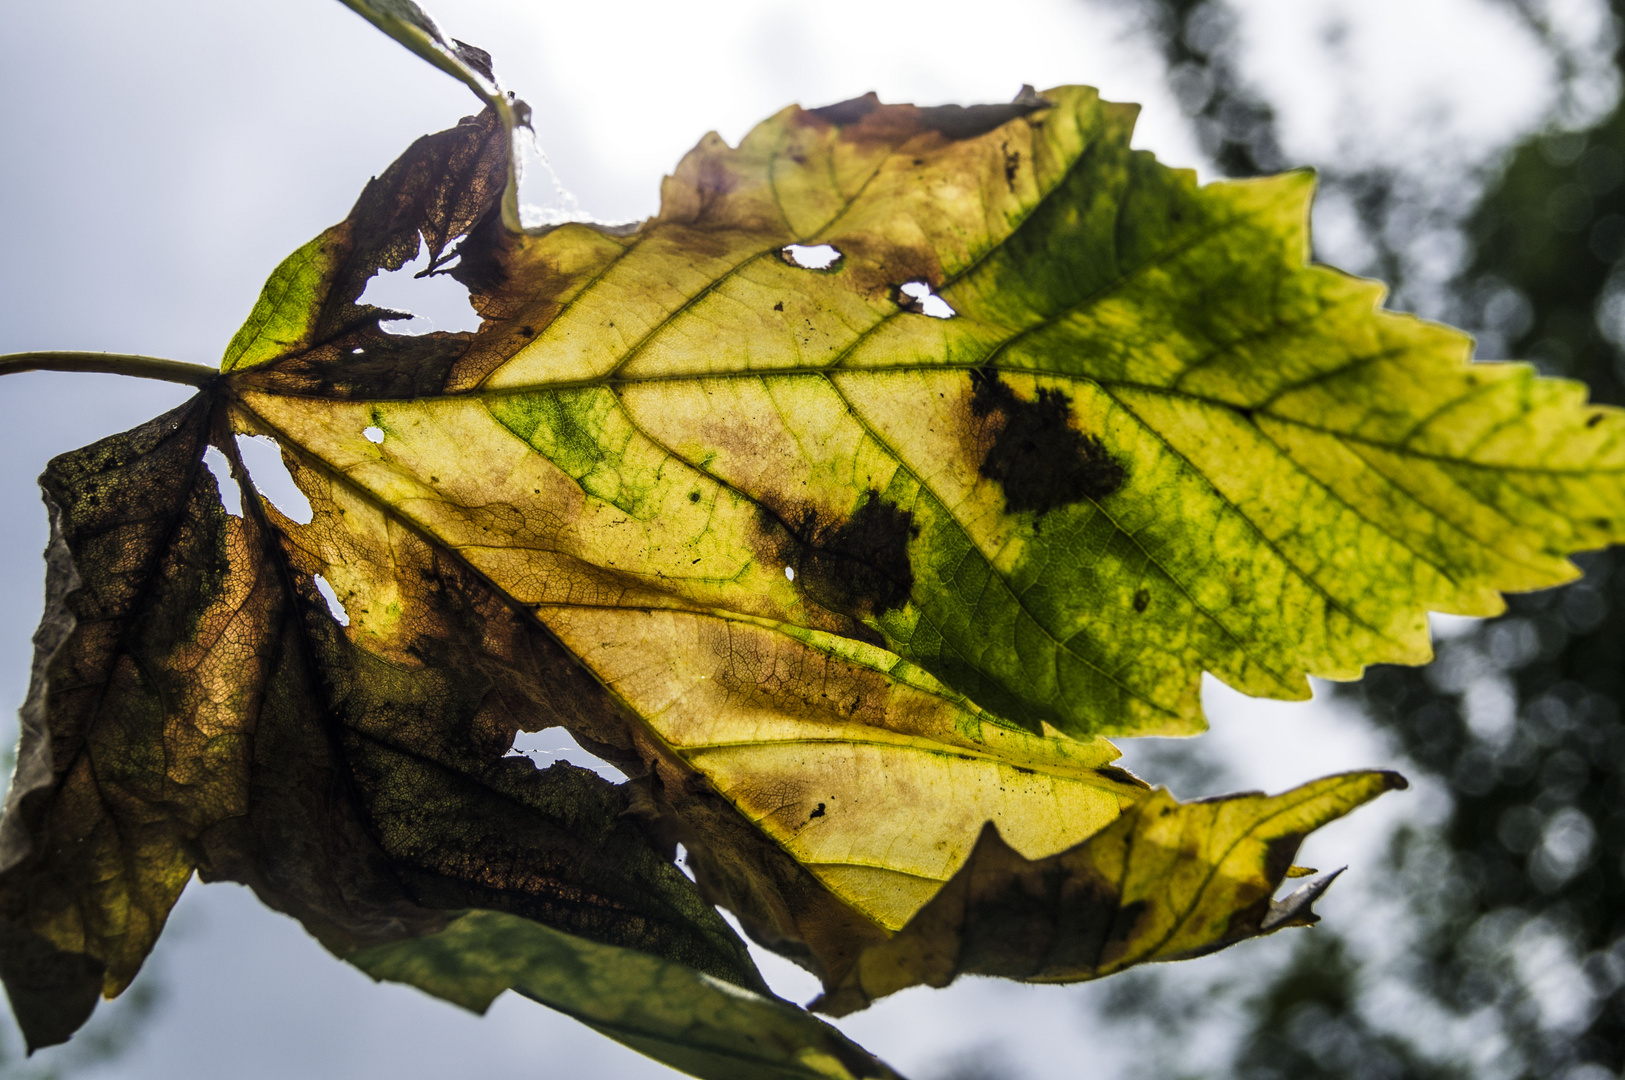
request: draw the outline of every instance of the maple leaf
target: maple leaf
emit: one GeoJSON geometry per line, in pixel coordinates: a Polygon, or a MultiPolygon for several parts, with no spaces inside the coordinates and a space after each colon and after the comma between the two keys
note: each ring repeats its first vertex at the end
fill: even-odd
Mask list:
{"type": "Polygon", "coordinates": [[[35,353],[0,365],[123,370],[199,383],[199,397],[163,418],[50,463],[49,599],[0,846],[0,970],[31,1045],[59,1041],[133,977],[190,874],[245,882],[350,962],[477,1009],[511,986],[696,1075],[881,1076],[886,1067],[770,991],[712,902],[733,909],[752,936],[820,974],[831,1013],[967,971],[1060,982],[1207,951],[1311,919],[1321,882],[1274,902],[1306,833],[1404,781],[1376,771],[1326,778],[1288,792],[1181,804],[1117,767],[1109,736],[1196,733],[1203,671],[1255,695],[1307,697],[1307,676],[1352,677],[1367,663],[1427,659],[1426,611],[1494,614],[1502,590],[1543,587],[1574,576],[1565,554],[1621,538],[1622,415],[1520,365],[1468,364],[1468,338],[1379,308],[1380,286],[1306,264],[1309,174],[1207,186],[1128,147],[1134,111],[1070,86],[975,108],[884,106],[873,97],[771,117],[734,148],[708,135],[664,182],[660,215],[636,227],[519,228],[511,143],[526,110],[494,81],[486,55],[447,38],[409,2],[350,5],[477,91],[487,111],[419,141],[366,188],[350,215],[278,266],[216,375],[167,362],[35,353]],[[426,245],[431,269],[464,283],[483,321],[478,332],[393,336],[360,297],[374,274],[412,261],[426,245]],[[262,499],[237,454],[238,435],[270,435],[312,508],[302,524],[262,499]],[[504,757],[517,732],[561,726],[631,779],[504,757]],[[242,515],[227,514],[202,456],[215,445],[244,491],[242,515]],[[685,844],[697,884],[671,863],[685,844]]]}

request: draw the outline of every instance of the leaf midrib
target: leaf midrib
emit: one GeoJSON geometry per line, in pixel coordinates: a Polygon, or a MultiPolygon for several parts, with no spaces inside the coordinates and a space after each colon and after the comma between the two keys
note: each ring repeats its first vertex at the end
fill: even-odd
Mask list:
{"type": "MultiPolygon", "coordinates": [[[[1625,475],[1625,462],[1615,465],[1582,464],[1573,467],[1480,461],[1416,449],[1356,432],[1311,423],[1299,417],[1277,413],[1267,408],[1241,405],[1212,396],[1193,393],[1161,384],[1037,369],[1000,367],[1001,372],[1090,384],[1106,389],[1136,390],[1189,400],[1234,414],[1249,412],[1318,433],[1447,466],[1539,476],[1586,477],[1597,475],[1625,475]]],[[[436,401],[517,397],[588,389],[630,387],[654,384],[827,376],[833,373],[825,366],[789,366],[778,368],[567,380],[501,388],[483,388],[439,394],[396,397],[368,396],[357,400],[411,404],[432,404],[436,401]]],[[[837,369],[843,378],[981,370],[982,362],[899,363],[882,367],[837,369]]],[[[330,403],[351,400],[257,384],[253,391],[282,398],[330,403]]]]}
{"type": "MultiPolygon", "coordinates": [[[[1625,474],[1625,465],[1617,467],[1558,467],[1535,465],[1508,465],[1480,462],[1422,451],[1410,446],[1393,444],[1383,440],[1306,422],[1297,417],[1282,415],[1267,409],[1255,413],[1282,423],[1289,424],[1343,441],[1367,446],[1394,454],[1431,462],[1449,468],[1463,468],[1509,474],[1564,477],[1603,474],[1625,474]]],[[[483,399],[489,397],[505,397],[543,391],[563,390],[569,387],[594,388],[607,385],[632,386],[651,383],[725,381],[747,379],[760,381],[801,377],[828,377],[830,373],[825,366],[759,371],[745,371],[675,375],[645,376],[617,379],[601,379],[580,380],[570,384],[562,383],[532,388],[509,388],[502,391],[479,391],[445,396],[449,398],[473,397],[483,399]]],[[[1130,389],[1190,400],[1209,408],[1220,409],[1231,415],[1241,411],[1237,406],[1210,396],[1171,388],[1164,385],[1141,383],[1128,380],[1099,379],[1082,376],[1056,374],[1048,377],[1079,383],[1093,383],[1108,393],[1111,398],[1133,415],[1133,410],[1124,405],[1119,395],[1111,392],[1117,389],[1130,389]]],[[[1365,620],[1359,618],[1338,601],[1330,596],[1315,578],[1302,570],[1277,549],[1277,554],[1296,576],[1327,598],[1347,617],[1383,639],[1400,643],[1365,620]]],[[[877,376],[913,373],[937,373],[956,370],[972,370],[978,365],[967,363],[915,363],[868,370],[877,376]]],[[[1398,538],[1380,522],[1375,521],[1368,515],[1350,507],[1358,518],[1395,540],[1421,561],[1439,570],[1437,563],[1398,538]]],[[[710,471],[691,462],[654,437],[633,417],[621,402],[623,413],[646,438],[725,486],[734,487],[714,476],[710,471]]],[[[1203,611],[1205,615],[1241,648],[1243,652],[1282,682],[1288,681],[1270,664],[1264,663],[1241,646],[1235,632],[1226,626],[1211,613],[1203,611]]],[[[1289,455],[1283,451],[1281,456],[1311,482],[1325,490],[1332,490],[1289,455]]],[[[1217,497],[1224,498],[1212,480],[1186,458],[1179,456],[1196,475],[1200,476],[1217,497]]],[[[1241,519],[1258,535],[1262,536],[1257,522],[1239,508],[1235,508],[1241,519]]],[[[884,440],[879,440],[901,467],[912,473],[907,462],[888,446],[884,440]]],[[[848,370],[843,374],[845,378],[861,377],[865,370],[848,370]]],[[[854,416],[874,438],[878,438],[870,427],[854,412],[854,416]]],[[[1058,647],[1067,647],[1045,628],[1045,632],[1058,647]]],[[[1438,509],[1421,502],[1428,513],[1438,516],[1438,509]]],[[[948,507],[949,517],[963,530],[963,526],[948,507]]],[[[738,492],[756,504],[760,502],[747,492],[738,492]]],[[[915,476],[923,490],[932,491],[929,486],[915,476]]],[[[1180,581],[1163,567],[1163,571],[1171,581],[1180,581]]],[[[1147,430],[1159,434],[1143,421],[1137,421],[1147,430]]],[[[432,402],[437,398],[414,398],[420,402],[432,402]]],[[[1348,507],[1347,501],[1332,492],[1339,502],[1348,507]]],[[[1180,588],[1189,598],[1189,590],[1181,583],[1180,588]]],[[[1444,574],[1445,580],[1460,581],[1450,575],[1444,574]]],[[[1275,548],[1266,536],[1262,541],[1275,548]]],[[[1097,667],[1106,677],[1111,678],[1110,674],[1097,667]]],[[[1113,682],[1120,686],[1119,681],[1112,677],[1113,682]]],[[[303,397],[308,395],[278,395],[303,397]]],[[[1153,705],[1159,712],[1165,710],[1153,705]]]]}
{"type": "Polygon", "coordinates": [[[896,733],[896,739],[831,735],[827,738],[807,735],[781,739],[744,739],[736,741],[680,744],[675,748],[686,757],[690,753],[724,752],[734,750],[805,745],[875,746],[939,757],[991,762],[1018,772],[1032,773],[1080,784],[1103,791],[1128,794],[1124,784],[1111,781],[1094,770],[1082,766],[1059,767],[1029,761],[1018,763],[990,751],[980,751],[919,736],[896,733]]]}

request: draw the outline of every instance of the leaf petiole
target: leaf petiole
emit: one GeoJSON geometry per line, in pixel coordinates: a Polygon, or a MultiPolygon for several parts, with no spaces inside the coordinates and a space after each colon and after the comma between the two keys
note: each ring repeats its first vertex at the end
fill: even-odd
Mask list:
{"type": "Polygon", "coordinates": [[[53,371],[109,373],[204,387],[220,377],[220,372],[213,367],[147,356],[99,352],[44,351],[0,355],[0,376],[31,371],[53,371]]]}

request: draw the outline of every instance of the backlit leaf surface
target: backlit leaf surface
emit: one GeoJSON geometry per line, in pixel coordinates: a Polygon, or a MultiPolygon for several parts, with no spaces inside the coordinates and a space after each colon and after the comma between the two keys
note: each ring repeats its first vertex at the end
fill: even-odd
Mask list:
{"type": "Polygon", "coordinates": [[[482,54],[447,38],[409,2],[350,5],[475,88],[492,108],[414,146],[366,188],[351,215],[278,267],[210,387],[177,413],[54,462],[45,480],[57,538],[19,769],[0,840],[0,972],[34,1044],[66,1038],[102,990],[127,985],[191,872],[243,881],[362,968],[477,1008],[512,986],[697,1075],[885,1076],[868,1057],[767,991],[710,900],[731,907],[751,934],[820,974],[831,1012],[967,971],[1060,982],[1210,950],[1311,918],[1308,900],[1272,901],[1304,834],[1397,783],[1389,773],[1346,774],[1283,793],[1180,804],[1115,766],[1110,736],[1197,733],[1204,671],[1254,695],[1305,698],[1309,675],[1353,677],[1368,663],[1427,659],[1426,611],[1494,614],[1504,591],[1572,578],[1567,553],[1624,538],[1625,419],[1523,366],[1467,364],[1469,340],[1452,330],[1379,310],[1380,286],[1306,264],[1309,175],[1206,185],[1128,146],[1135,111],[1073,86],[975,108],[883,106],[874,97],[771,117],[734,148],[708,135],[664,182],[660,215],[636,227],[517,228],[510,146],[523,107],[501,94],[482,54]],[[485,318],[478,333],[391,335],[359,300],[371,276],[415,258],[422,243],[485,318]],[[300,524],[262,499],[238,463],[245,516],[227,515],[200,457],[211,442],[236,464],[235,435],[274,437],[313,514],[300,524]],[[504,757],[516,731],[559,726],[628,774],[626,785],[504,757]],[[337,621],[316,592],[320,579],[344,606],[337,621]],[[697,887],[669,858],[686,845],[697,887]]]}

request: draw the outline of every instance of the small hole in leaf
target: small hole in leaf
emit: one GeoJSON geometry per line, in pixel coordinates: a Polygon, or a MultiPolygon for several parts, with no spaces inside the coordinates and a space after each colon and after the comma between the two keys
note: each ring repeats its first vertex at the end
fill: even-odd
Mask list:
{"type": "Polygon", "coordinates": [[[695,875],[688,865],[688,853],[686,847],[681,844],[677,844],[675,854],[675,861],[679,871],[692,881],[696,880],[695,875]]]}
{"type": "Polygon", "coordinates": [[[940,319],[952,318],[957,314],[948,304],[933,292],[929,284],[923,281],[911,281],[899,286],[897,303],[907,311],[940,319]]]}
{"type": "Polygon", "coordinates": [[[843,257],[841,252],[830,245],[824,244],[808,246],[792,244],[782,248],[781,254],[785,261],[801,268],[813,270],[829,270],[843,257]]]}
{"type": "Polygon", "coordinates": [[[213,474],[219,488],[222,502],[228,513],[234,516],[242,517],[241,490],[231,474],[229,465],[223,453],[213,446],[208,446],[204,455],[204,464],[213,474]]]}
{"type": "Polygon", "coordinates": [[[313,514],[308,500],[294,481],[283,459],[281,449],[274,439],[263,436],[238,435],[236,440],[240,455],[256,489],[279,511],[300,525],[311,523],[313,514]]]}
{"type": "Polygon", "coordinates": [[[784,566],[784,573],[787,579],[791,581],[795,581],[795,572],[792,566],[784,566]]]}
{"type": "Polygon", "coordinates": [[[536,732],[518,732],[506,757],[526,757],[543,769],[556,762],[562,761],[597,772],[603,778],[613,783],[623,783],[627,778],[623,771],[580,747],[564,727],[555,727],[536,732]]]}
{"type": "Polygon", "coordinates": [[[350,620],[334,589],[324,576],[317,574],[314,578],[315,586],[324,599],[330,614],[342,626],[349,626],[350,620]]]}
{"type": "Polygon", "coordinates": [[[361,355],[364,353],[364,349],[361,347],[356,347],[351,350],[351,355],[361,355]]]}
{"type": "Polygon", "coordinates": [[[382,443],[385,437],[385,433],[382,429],[376,426],[369,426],[364,429],[362,433],[366,439],[375,444],[382,443]]]}

